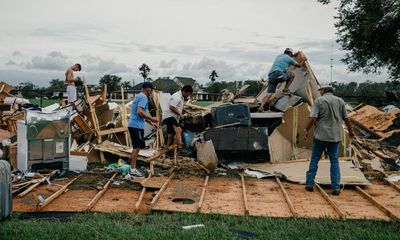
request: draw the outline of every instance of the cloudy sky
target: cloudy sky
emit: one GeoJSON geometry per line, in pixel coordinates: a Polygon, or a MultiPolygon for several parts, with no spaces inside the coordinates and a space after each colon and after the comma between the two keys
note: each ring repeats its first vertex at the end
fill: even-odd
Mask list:
{"type": "Polygon", "coordinates": [[[51,79],[64,79],[64,71],[73,64],[79,61],[84,69],[75,76],[84,76],[89,83],[96,83],[104,74],[114,74],[122,77],[123,81],[142,81],[137,68],[144,62],[152,69],[150,75],[153,79],[162,76],[186,76],[195,78],[201,83],[207,82],[210,73],[214,68],[219,75],[218,81],[229,81],[266,78],[266,74],[276,55],[281,54],[286,47],[304,51],[319,81],[329,81],[331,51],[333,58],[333,81],[346,81],[385,80],[386,76],[364,75],[357,73],[347,73],[346,66],[338,61],[344,53],[335,42],[334,16],[336,15],[335,4],[323,5],[314,0],[148,0],[121,0],[107,1],[103,0],[65,1],[43,0],[28,1],[24,0],[0,0],[0,80],[16,85],[22,82],[29,81],[40,86],[46,86],[51,79]]]}

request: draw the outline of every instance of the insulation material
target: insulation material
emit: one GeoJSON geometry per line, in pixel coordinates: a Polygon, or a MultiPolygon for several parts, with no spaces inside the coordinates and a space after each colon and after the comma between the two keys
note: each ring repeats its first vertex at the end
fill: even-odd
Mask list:
{"type": "MultiPolygon", "coordinates": [[[[281,175],[285,176],[287,180],[292,182],[304,184],[306,180],[306,173],[309,167],[309,161],[295,161],[288,163],[268,164],[270,163],[254,164],[244,164],[239,167],[244,169],[248,169],[258,171],[265,173],[270,174],[281,176],[281,175]]],[[[348,185],[370,185],[370,183],[365,177],[359,168],[354,165],[352,161],[344,160],[340,160],[341,184],[348,185]]],[[[320,160],[319,162],[317,174],[315,180],[316,183],[320,184],[331,185],[330,176],[330,160],[320,160]]]]}

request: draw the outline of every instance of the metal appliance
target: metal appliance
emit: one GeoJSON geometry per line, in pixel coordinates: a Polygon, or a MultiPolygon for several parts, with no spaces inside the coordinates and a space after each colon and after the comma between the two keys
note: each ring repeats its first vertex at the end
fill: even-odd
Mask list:
{"type": "Polygon", "coordinates": [[[70,113],[68,109],[62,109],[50,113],[46,113],[35,111],[26,110],[25,115],[25,121],[17,121],[17,138],[18,143],[17,164],[17,168],[22,171],[31,171],[39,168],[56,169],[69,169],[70,127],[70,113]]]}

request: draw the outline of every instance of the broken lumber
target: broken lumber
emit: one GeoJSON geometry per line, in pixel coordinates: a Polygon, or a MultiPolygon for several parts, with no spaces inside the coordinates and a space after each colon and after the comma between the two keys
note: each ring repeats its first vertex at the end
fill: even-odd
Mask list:
{"type": "Polygon", "coordinates": [[[79,176],[75,178],[61,188],[56,192],[46,199],[45,200],[44,202],[39,204],[38,207],[38,211],[39,211],[46,206],[55,199],[63,193],[67,191],[67,187],[72,184],[75,180],[79,178],[82,175],[79,175],[79,176]]]}
{"type": "Polygon", "coordinates": [[[340,218],[341,219],[346,219],[346,215],[333,200],[322,188],[319,184],[316,184],[316,187],[321,194],[324,198],[332,207],[336,211],[340,218]]]}
{"type": "Polygon", "coordinates": [[[152,156],[146,159],[144,159],[148,162],[154,161],[162,155],[168,152],[173,149],[176,149],[177,147],[177,145],[175,144],[173,145],[172,145],[165,149],[160,150],[159,152],[152,156]]]}
{"type": "Polygon", "coordinates": [[[46,178],[43,178],[41,179],[37,182],[35,183],[24,191],[22,193],[18,194],[18,197],[21,197],[19,198],[23,197],[37,187],[43,182],[44,182],[46,178]]]}
{"type": "Polygon", "coordinates": [[[207,175],[205,179],[205,182],[204,182],[202,191],[199,202],[197,208],[197,212],[200,212],[204,199],[207,186],[208,186],[209,175],[207,175]]]}
{"type": "Polygon", "coordinates": [[[395,220],[399,220],[399,216],[398,218],[395,214],[380,203],[373,197],[365,191],[358,186],[356,186],[356,189],[360,194],[361,195],[368,200],[375,206],[378,208],[388,216],[395,220]]]}
{"type": "Polygon", "coordinates": [[[116,177],[118,173],[115,173],[107,182],[103,187],[103,189],[97,193],[89,203],[86,210],[87,211],[91,210],[93,207],[98,201],[107,190],[112,180],[116,177]]]}

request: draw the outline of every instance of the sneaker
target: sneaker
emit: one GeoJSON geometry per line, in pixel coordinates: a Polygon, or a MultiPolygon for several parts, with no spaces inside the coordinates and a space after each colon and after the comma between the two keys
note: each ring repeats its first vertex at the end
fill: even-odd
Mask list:
{"type": "Polygon", "coordinates": [[[282,89],[283,93],[290,93],[290,90],[288,89],[283,89],[283,91],[282,89]]]}
{"type": "Polygon", "coordinates": [[[332,195],[336,195],[336,196],[340,194],[340,190],[333,190],[332,193],[332,195]]]}
{"type": "Polygon", "coordinates": [[[313,186],[306,186],[305,189],[309,192],[313,192],[314,190],[313,186]]]}
{"type": "Polygon", "coordinates": [[[132,167],[129,172],[130,175],[134,177],[144,177],[144,176],[140,171],[135,168],[133,169],[132,167]]]}

